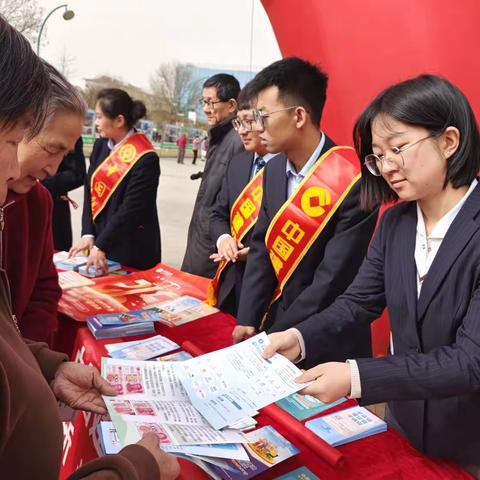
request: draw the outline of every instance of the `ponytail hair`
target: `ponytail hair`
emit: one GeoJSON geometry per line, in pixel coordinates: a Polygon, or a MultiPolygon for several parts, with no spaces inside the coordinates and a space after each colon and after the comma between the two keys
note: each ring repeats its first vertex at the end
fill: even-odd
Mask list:
{"type": "Polygon", "coordinates": [[[124,118],[128,128],[132,128],[141,118],[145,117],[147,112],[145,104],[139,100],[133,100],[127,92],[121,89],[113,88],[107,88],[100,91],[97,96],[97,101],[104,115],[112,120],[121,114],[124,118]]]}

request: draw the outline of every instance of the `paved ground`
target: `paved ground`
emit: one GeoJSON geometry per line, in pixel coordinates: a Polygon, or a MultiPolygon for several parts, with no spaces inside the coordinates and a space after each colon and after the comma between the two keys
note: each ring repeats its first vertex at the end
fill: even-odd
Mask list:
{"type": "MultiPolygon", "coordinates": [[[[158,191],[157,200],[162,239],[162,262],[178,269],[182,261],[185,249],[187,232],[200,180],[190,181],[190,174],[204,169],[205,162],[197,161],[197,165],[191,165],[191,159],[186,157],[184,165],[177,164],[175,158],[162,158],[160,183],[158,191]]],[[[75,242],[80,237],[81,229],[81,216],[83,201],[83,188],[72,191],[70,196],[81,206],[76,210],[72,210],[73,237],[75,242]]]]}

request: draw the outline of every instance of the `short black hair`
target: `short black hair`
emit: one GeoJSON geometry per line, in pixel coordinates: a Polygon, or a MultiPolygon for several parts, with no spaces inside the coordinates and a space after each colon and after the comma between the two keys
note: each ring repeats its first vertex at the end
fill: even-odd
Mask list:
{"type": "Polygon", "coordinates": [[[382,177],[376,177],[371,174],[363,163],[365,156],[372,153],[372,134],[371,129],[374,119],[380,115],[387,115],[405,124],[426,129],[434,137],[440,135],[450,126],[456,127],[460,133],[460,144],[455,153],[448,159],[445,186],[450,182],[454,188],[470,185],[480,169],[480,139],[477,122],[471,107],[465,95],[454,85],[446,79],[430,74],[424,74],[391,86],[380,93],[366,108],[355,123],[353,134],[354,144],[361,162],[362,174],[361,199],[363,208],[370,208],[381,203],[399,200],[397,195],[382,177]]]}
{"type": "Polygon", "coordinates": [[[137,100],[133,100],[127,92],[121,89],[115,88],[107,88],[100,91],[97,96],[97,101],[99,104],[103,113],[108,117],[112,119],[116,118],[119,115],[123,115],[128,128],[132,128],[138,121],[146,115],[146,108],[144,102],[137,100]]]}
{"type": "Polygon", "coordinates": [[[223,101],[227,101],[231,99],[235,99],[236,100],[240,91],[240,85],[237,79],[232,75],[224,73],[220,73],[212,76],[205,81],[203,85],[203,88],[215,87],[217,92],[218,99],[223,101]]]}
{"type": "Polygon", "coordinates": [[[302,106],[309,112],[312,122],[319,128],[326,99],[326,95],[328,80],[328,75],[317,66],[307,61],[297,57],[289,57],[273,63],[262,70],[247,84],[256,96],[266,88],[274,86],[278,88],[279,92],[279,97],[285,102],[287,106],[302,106]]]}
{"type": "Polygon", "coordinates": [[[41,60],[36,56],[27,40],[17,31],[0,15],[0,128],[13,128],[24,115],[28,114],[32,116],[29,137],[35,136],[42,128],[44,124],[50,99],[51,82],[41,60]]]}
{"type": "Polygon", "coordinates": [[[237,100],[238,110],[246,110],[254,108],[256,96],[249,83],[247,83],[242,89],[239,94],[237,100]]]}

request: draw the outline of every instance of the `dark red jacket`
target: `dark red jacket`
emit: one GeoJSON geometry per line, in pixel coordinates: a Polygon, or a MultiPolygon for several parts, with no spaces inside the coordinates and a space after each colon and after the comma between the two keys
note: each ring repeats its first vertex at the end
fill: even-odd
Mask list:
{"type": "Polygon", "coordinates": [[[52,340],[58,324],[57,315],[57,305],[62,293],[58,283],[58,276],[52,260],[53,250],[52,225],[52,197],[46,188],[39,184],[31,189],[29,193],[21,195],[9,192],[4,208],[5,218],[5,226],[3,234],[2,262],[10,283],[13,308],[14,313],[17,317],[20,329],[24,337],[38,341],[45,341],[51,345],[52,340]]]}

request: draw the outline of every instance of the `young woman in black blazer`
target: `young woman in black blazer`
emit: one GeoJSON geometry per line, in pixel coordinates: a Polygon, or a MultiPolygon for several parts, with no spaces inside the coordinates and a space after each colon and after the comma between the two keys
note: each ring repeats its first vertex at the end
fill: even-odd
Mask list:
{"type": "MultiPolygon", "coordinates": [[[[96,124],[101,136],[95,143],[90,158],[90,165],[87,173],[82,220],[82,238],[69,250],[72,256],[83,250],[89,250],[88,264],[97,269],[106,269],[106,258],[117,261],[123,265],[140,269],[151,268],[161,261],[160,231],[156,203],[157,191],[160,173],[159,158],[149,141],[143,134],[135,131],[134,124],[147,113],[144,104],[139,101],[133,101],[126,91],[118,89],[103,89],[98,95],[96,106],[96,124]],[[92,177],[110,155],[132,141],[134,135],[145,147],[145,153],[138,158],[114,189],[101,211],[95,216],[92,212],[92,194],[95,202],[94,188],[92,177]]],[[[118,167],[132,159],[119,154],[118,167]]],[[[106,169],[104,179],[107,184],[110,171],[106,169]]],[[[111,165],[114,172],[118,165],[111,165]]]]}
{"type": "Polygon", "coordinates": [[[297,328],[270,335],[271,345],[265,353],[267,357],[276,351],[295,361],[305,355],[316,363],[329,361],[323,354],[335,345],[342,350],[342,336],[355,324],[373,322],[387,306],[390,315],[392,334],[392,352],[388,357],[350,360],[349,352],[344,352],[345,363],[336,362],[322,363],[304,373],[298,381],[314,381],[304,392],[328,403],[345,395],[356,397],[363,405],[388,401],[387,421],[407,436],[414,446],[430,455],[455,460],[480,479],[480,188],[476,177],[480,167],[480,144],[478,128],[472,109],[461,91],[445,79],[430,75],[424,75],[387,88],[364,111],[355,125],[354,138],[357,152],[362,161],[362,200],[365,207],[387,201],[402,200],[384,214],[363,264],[351,286],[329,308],[299,324],[297,328]]]}

